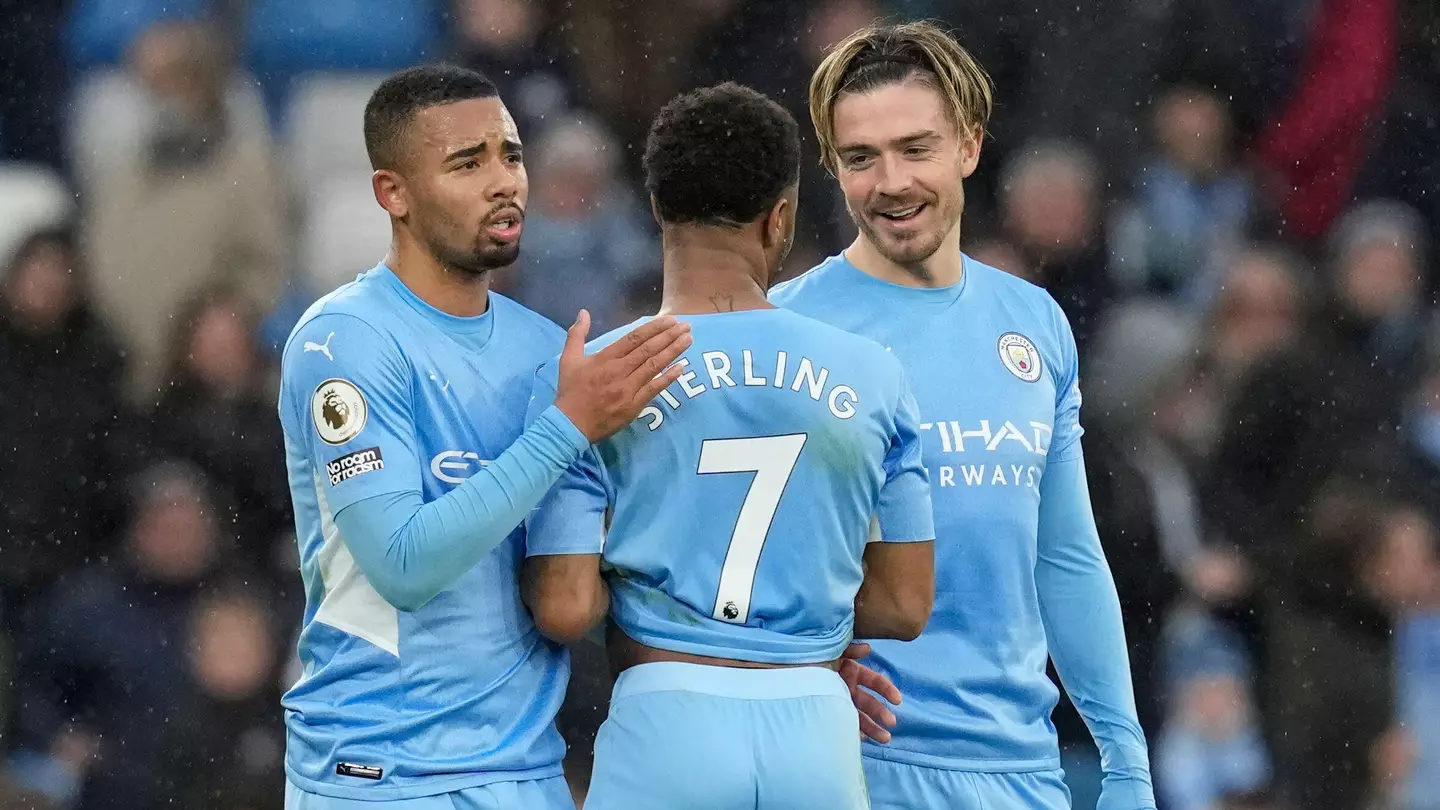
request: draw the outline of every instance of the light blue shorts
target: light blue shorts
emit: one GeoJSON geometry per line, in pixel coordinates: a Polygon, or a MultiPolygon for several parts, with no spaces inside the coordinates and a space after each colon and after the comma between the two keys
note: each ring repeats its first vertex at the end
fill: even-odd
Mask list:
{"type": "Polygon", "coordinates": [[[858,718],[843,680],[834,671],[821,667],[748,669],[663,662],[635,666],[622,673],[615,684],[609,714],[596,739],[594,771],[584,810],[764,810],[863,810],[868,807],[861,763],[858,718]]]}
{"type": "Polygon", "coordinates": [[[1071,810],[1070,793],[1063,780],[1064,770],[1011,773],[970,772],[926,767],[867,757],[863,761],[873,810],[929,810],[934,807],[949,810],[1071,810]]]}
{"type": "Polygon", "coordinates": [[[557,776],[544,779],[513,782],[500,782],[424,797],[387,801],[378,801],[343,799],[307,792],[286,781],[285,810],[575,810],[575,804],[565,778],[557,776]]]}

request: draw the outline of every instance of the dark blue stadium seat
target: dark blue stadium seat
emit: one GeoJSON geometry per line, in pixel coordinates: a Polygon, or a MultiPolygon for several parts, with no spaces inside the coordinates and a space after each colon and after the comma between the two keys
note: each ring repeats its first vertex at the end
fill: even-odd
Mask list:
{"type": "Polygon", "coordinates": [[[250,69],[264,89],[272,110],[282,109],[285,93],[293,77],[312,71],[361,70],[390,70],[421,62],[435,54],[441,41],[442,19],[438,0],[254,0],[248,20],[245,49],[250,69]]]}
{"type": "Polygon", "coordinates": [[[195,19],[206,15],[210,11],[211,0],[75,0],[66,29],[66,48],[71,64],[79,70],[97,65],[118,63],[134,37],[156,22],[168,19],[195,19]]]}

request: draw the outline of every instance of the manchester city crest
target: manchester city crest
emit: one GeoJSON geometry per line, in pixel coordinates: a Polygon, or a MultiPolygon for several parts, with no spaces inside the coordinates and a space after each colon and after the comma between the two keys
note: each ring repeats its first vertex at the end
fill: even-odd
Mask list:
{"type": "Polygon", "coordinates": [[[999,354],[1006,368],[1017,377],[1027,382],[1035,382],[1041,376],[1041,358],[1032,341],[1019,333],[1010,332],[1002,335],[998,343],[999,354]]]}

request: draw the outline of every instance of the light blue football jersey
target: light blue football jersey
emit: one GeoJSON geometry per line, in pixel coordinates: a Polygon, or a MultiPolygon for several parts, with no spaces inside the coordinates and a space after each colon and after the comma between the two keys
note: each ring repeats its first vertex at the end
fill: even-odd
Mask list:
{"type": "MultiPolygon", "coordinates": [[[[816,663],[837,658],[852,638],[854,599],[863,577],[862,556],[877,516],[879,539],[890,542],[931,541],[933,525],[914,403],[900,364],[879,344],[784,310],[769,309],[689,316],[694,343],[679,361],[688,369],[627,428],[590,449],[559,481],[528,521],[527,554],[602,554],[612,595],[611,617],[627,635],[651,647],[723,658],[782,664],[816,663]]],[[[530,412],[538,415],[552,400],[556,364],[542,368],[530,412]]],[[[592,342],[596,351],[642,323],[644,319],[592,342]]]]}
{"type": "Polygon", "coordinates": [[[894,679],[904,696],[890,744],[865,743],[865,756],[969,771],[1038,771],[1060,767],[1058,747],[1050,716],[1059,694],[1046,674],[1047,642],[1035,577],[1042,480],[1048,466],[1080,454],[1079,392],[1074,341],[1063,313],[1044,289],[966,257],[961,282],[947,288],[925,289],[893,285],[863,273],[840,254],[770,292],[773,303],[882,342],[905,364],[918,404],[925,459],[930,472],[936,532],[936,600],[924,634],[912,642],[876,641],[870,663],[894,679]]]}
{"type": "Polygon", "coordinates": [[[418,490],[426,503],[441,497],[511,445],[523,430],[536,367],[560,351],[565,333],[549,321],[492,292],[486,314],[468,319],[441,313],[418,298],[383,264],[315,303],[296,326],[284,350],[280,402],[306,601],[299,651],[304,674],[284,697],[288,777],[302,790],[341,798],[400,799],[453,791],[497,781],[537,779],[560,774],[564,745],[553,723],[569,678],[566,653],[540,636],[519,598],[518,573],[525,541],[521,527],[444,591],[414,611],[399,611],[382,598],[358,567],[333,517],[365,498],[418,490]]]}

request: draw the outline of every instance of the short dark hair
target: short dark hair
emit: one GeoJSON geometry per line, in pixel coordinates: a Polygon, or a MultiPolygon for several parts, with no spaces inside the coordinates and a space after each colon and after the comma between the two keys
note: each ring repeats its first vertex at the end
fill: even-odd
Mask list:
{"type": "Polygon", "coordinates": [[[798,124],[784,108],[758,91],[730,82],[685,93],[673,99],[658,113],[650,129],[643,160],[647,189],[654,198],[662,222],[736,226],[752,222],[767,212],[787,189],[799,181],[799,153],[798,124]]]}
{"type": "Polygon", "coordinates": [[[480,72],[449,64],[435,64],[409,68],[389,76],[373,93],[366,106],[364,114],[364,134],[368,155],[373,169],[394,169],[403,157],[404,136],[416,113],[427,108],[466,100],[498,97],[499,93],[494,83],[480,72]]]}

